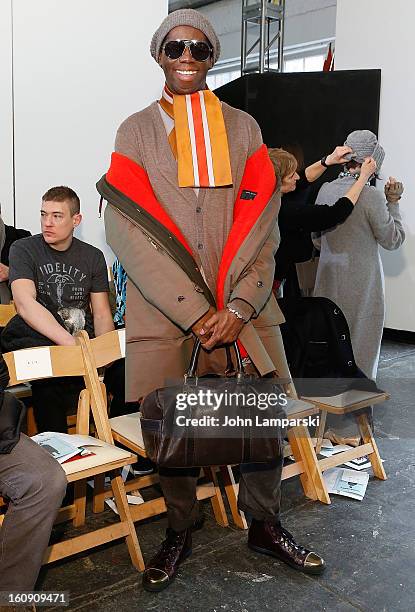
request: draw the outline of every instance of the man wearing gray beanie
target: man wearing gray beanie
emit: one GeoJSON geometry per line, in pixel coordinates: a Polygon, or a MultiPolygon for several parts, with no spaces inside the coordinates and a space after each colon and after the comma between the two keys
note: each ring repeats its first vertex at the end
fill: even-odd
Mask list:
{"type": "MultiPolygon", "coordinates": [[[[159,100],[125,120],[119,128],[109,171],[98,183],[98,190],[108,202],[105,213],[106,238],[127,273],[126,338],[126,400],[133,402],[166,385],[167,380],[182,380],[195,340],[199,339],[204,348],[200,370],[222,374],[226,368],[226,351],[212,349],[239,341],[242,354],[252,371],[261,376],[287,373],[279,326],[283,320],[272,291],[275,252],[279,241],[276,219],[281,201],[274,171],[257,124],[251,116],[220,101],[206,86],[206,74],[220,56],[220,43],[210,22],[197,11],[186,9],[172,12],[156,31],[151,42],[151,55],[164,71],[166,83],[159,100]]],[[[291,534],[281,527],[279,518],[281,477],[283,458],[281,453],[269,464],[245,464],[240,467],[238,508],[252,518],[247,543],[252,549],[275,557],[304,573],[319,574],[325,569],[324,561],[319,555],[296,544],[291,534]]],[[[159,477],[167,508],[169,526],[160,550],[148,564],[143,576],[144,589],[155,592],[164,589],[172,582],[182,561],[191,554],[192,532],[200,524],[196,491],[200,469],[159,468],[159,477]]]]}

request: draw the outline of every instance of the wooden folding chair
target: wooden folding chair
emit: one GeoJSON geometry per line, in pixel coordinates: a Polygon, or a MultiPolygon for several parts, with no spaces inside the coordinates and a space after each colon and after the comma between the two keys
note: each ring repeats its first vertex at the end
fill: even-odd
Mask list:
{"type": "Polygon", "coordinates": [[[391,398],[387,393],[371,392],[352,390],[337,396],[316,398],[310,397],[304,398],[320,410],[320,419],[319,426],[316,431],[316,439],[315,454],[320,453],[328,413],[339,415],[343,415],[352,413],[357,423],[361,436],[362,443],[358,446],[349,450],[343,451],[332,456],[317,461],[322,472],[330,468],[338,466],[357,458],[367,456],[371,464],[375,478],[386,480],[387,478],[374,436],[366,414],[363,409],[376,405],[391,398]]]}
{"type": "MultiPolygon", "coordinates": [[[[293,363],[297,362],[296,352],[307,350],[310,344],[317,342],[323,344],[337,362],[335,347],[340,342],[342,346],[342,356],[336,365],[343,372],[343,360],[347,354],[347,365],[353,369],[347,371],[348,378],[357,368],[354,359],[353,350],[348,323],[339,306],[327,298],[319,297],[315,298],[284,298],[277,301],[285,316],[287,326],[286,331],[287,341],[292,342],[294,349],[291,356],[293,363]],[[299,340],[303,334],[305,345],[299,340]],[[310,332],[316,330],[315,336],[310,332]]],[[[355,448],[318,460],[319,469],[323,472],[328,469],[367,455],[371,463],[374,474],[377,478],[385,480],[386,476],[374,437],[364,409],[389,399],[388,394],[381,392],[369,392],[352,389],[336,396],[328,397],[312,397],[302,394],[300,398],[311,403],[320,410],[320,422],[316,431],[315,462],[321,449],[327,414],[344,415],[350,413],[355,417],[364,443],[355,448]]],[[[309,370],[305,371],[300,366],[294,375],[300,378],[316,375],[309,370]]]]}
{"type": "MultiPolygon", "coordinates": [[[[147,457],[141,432],[140,421],[140,412],[109,419],[113,437],[115,441],[142,457],[147,457]]],[[[89,341],[89,345],[92,355],[93,364],[96,369],[124,357],[125,353],[125,334],[123,329],[102,335],[89,341]]],[[[210,468],[203,468],[204,473],[210,482],[202,484],[197,487],[197,496],[199,500],[210,499],[215,518],[218,524],[222,526],[228,526],[228,521],[220,488],[218,484],[215,470],[210,468]]],[[[166,505],[163,497],[159,497],[131,507],[131,515],[134,521],[140,520],[166,512],[166,505]]],[[[111,496],[111,492],[106,490],[103,474],[99,478],[95,478],[94,489],[94,512],[103,512],[105,499],[111,496]]],[[[159,481],[158,474],[150,474],[137,477],[126,483],[125,488],[127,492],[145,489],[153,485],[159,481]]]]}
{"type": "MultiPolygon", "coordinates": [[[[75,504],[61,509],[56,522],[72,519],[74,526],[83,525],[85,520],[86,496],[86,481],[100,474],[110,473],[111,486],[119,516],[119,522],[52,545],[48,548],[43,563],[49,563],[120,538],[125,539],[133,565],[139,570],[144,570],[144,563],[127,500],[123,481],[120,474],[121,468],[134,463],[137,459],[133,453],[119,448],[114,445],[105,402],[97,372],[93,365],[88,336],[84,330],[76,334],[77,345],[68,347],[56,346],[27,349],[11,352],[4,355],[10,374],[10,385],[20,384],[27,381],[53,377],[80,376],[84,378],[86,389],[81,392],[78,407],[76,434],[89,436],[90,409],[100,446],[93,446],[94,454],[62,465],[66,473],[68,482],[75,482],[75,504]]],[[[97,438],[90,438],[93,445],[97,438]]]]}
{"type": "MultiPolygon", "coordinates": [[[[317,500],[327,504],[331,503],[327,488],[324,482],[321,468],[314,451],[313,444],[307,425],[300,424],[289,428],[287,433],[289,442],[284,448],[284,458],[291,456],[295,459],[291,464],[283,465],[281,481],[295,476],[299,476],[305,496],[313,500],[317,500]]],[[[235,482],[232,466],[222,466],[221,472],[228,501],[234,522],[240,528],[247,529],[247,523],[243,512],[238,511],[237,502],[239,484],[235,482]]],[[[319,409],[309,402],[303,401],[297,398],[294,387],[291,383],[286,390],[289,394],[288,405],[284,408],[288,419],[300,422],[308,417],[319,413],[319,409]]]]}
{"type": "Polygon", "coordinates": [[[9,303],[11,304],[0,304],[0,327],[5,327],[8,323],[17,313],[15,306],[13,302],[9,303]]]}

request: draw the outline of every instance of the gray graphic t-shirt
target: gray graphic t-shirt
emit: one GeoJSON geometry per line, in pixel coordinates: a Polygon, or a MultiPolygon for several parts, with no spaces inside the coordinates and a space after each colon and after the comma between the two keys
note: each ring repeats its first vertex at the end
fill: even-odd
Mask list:
{"type": "Polygon", "coordinates": [[[33,236],[16,241],[11,247],[10,254],[9,283],[19,279],[31,279],[35,284],[37,301],[54,314],[58,314],[64,322],[65,326],[70,333],[74,333],[80,329],[85,329],[92,338],[93,334],[93,321],[90,305],[90,293],[109,292],[107,267],[103,253],[97,248],[84,242],[74,238],[69,248],[65,251],[58,251],[50,247],[44,240],[42,234],[33,236]]]}

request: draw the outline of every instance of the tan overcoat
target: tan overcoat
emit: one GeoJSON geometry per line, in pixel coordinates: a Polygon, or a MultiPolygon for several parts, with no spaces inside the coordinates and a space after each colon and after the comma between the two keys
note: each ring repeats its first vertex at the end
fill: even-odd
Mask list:
{"type": "MultiPolygon", "coordinates": [[[[105,225],[107,242],[120,260],[128,275],[126,315],[126,401],[135,401],[155,389],[182,378],[187,365],[194,339],[190,331],[193,324],[207,312],[209,303],[200,287],[191,279],[158,239],[157,233],[144,228],[138,221],[110,203],[105,209],[105,225]]],[[[196,195],[193,190],[179,188],[177,184],[177,165],[171,153],[163,123],[157,105],[153,105],[130,117],[121,125],[117,135],[116,151],[134,161],[144,169],[157,198],[188,241],[194,252],[198,239],[209,245],[211,258],[206,260],[195,254],[196,263],[206,270],[206,283],[215,295],[214,261],[221,258],[223,245],[232,226],[233,209],[248,158],[262,145],[260,131],[255,121],[247,114],[223,104],[223,109],[229,144],[234,185],[228,188],[202,190],[196,195]],[[204,223],[202,229],[196,225],[198,217],[192,210],[203,207],[204,223]]],[[[279,192],[275,192],[250,229],[227,270],[224,287],[225,304],[234,300],[254,310],[251,320],[244,325],[240,338],[254,365],[261,374],[276,370],[282,376],[288,375],[279,327],[284,320],[272,292],[274,257],[279,241],[277,218],[280,202],[279,192]]],[[[219,370],[224,360],[224,349],[204,353],[200,371],[219,370]]]]}

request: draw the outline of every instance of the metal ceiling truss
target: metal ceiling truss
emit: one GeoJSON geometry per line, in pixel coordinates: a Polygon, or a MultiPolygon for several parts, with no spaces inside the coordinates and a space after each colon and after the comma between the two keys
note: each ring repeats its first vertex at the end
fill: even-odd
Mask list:
{"type": "Polygon", "coordinates": [[[242,0],[242,28],[241,51],[241,75],[253,72],[261,73],[274,71],[283,72],[284,17],[285,13],[285,0],[242,0]],[[253,44],[248,48],[248,34],[256,29],[256,38],[253,44]],[[277,68],[271,68],[271,54],[275,57],[275,47],[277,51],[277,68]],[[259,46],[259,54],[257,49],[259,46]],[[251,60],[255,57],[255,61],[251,60]]]}

